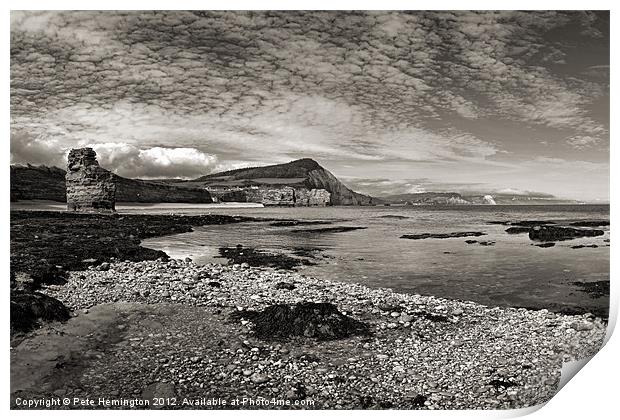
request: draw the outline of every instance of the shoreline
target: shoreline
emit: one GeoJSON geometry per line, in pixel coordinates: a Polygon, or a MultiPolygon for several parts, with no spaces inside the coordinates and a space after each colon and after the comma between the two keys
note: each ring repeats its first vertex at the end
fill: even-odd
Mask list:
{"type": "MultiPolygon", "coordinates": [[[[140,214],[132,210],[155,208],[160,207],[162,212],[158,213],[146,212],[141,214],[153,214],[169,215],[165,211],[167,206],[178,210],[184,210],[198,208],[207,210],[228,209],[286,208],[291,209],[297,207],[275,206],[265,206],[259,203],[239,202],[199,203],[177,203],[155,202],[151,203],[129,202],[117,202],[117,214],[140,214]]],[[[526,208],[561,207],[578,209],[589,206],[610,208],[610,203],[591,202],[593,203],[550,203],[504,204],[489,205],[485,204],[451,205],[438,205],[426,204],[407,206],[403,204],[392,204],[388,206],[381,205],[365,206],[333,205],[328,207],[339,207],[348,208],[352,207],[371,208],[382,208],[388,211],[392,209],[432,209],[437,211],[476,208],[496,209],[500,208],[526,208]]],[[[67,212],[66,202],[47,200],[19,200],[10,202],[10,212],[29,211],[42,211],[67,212]]]]}
{"type": "MultiPolygon", "coordinates": [[[[36,290],[43,284],[62,284],[69,271],[84,270],[89,266],[117,260],[140,261],[171,257],[161,250],[142,246],[145,239],[190,232],[196,227],[208,225],[234,224],[242,222],[274,222],[271,224],[307,224],[307,221],[267,217],[234,216],[219,214],[186,215],[182,214],[108,214],[31,211],[11,211],[11,286],[13,291],[13,273],[24,273],[31,277],[31,283],[26,285],[28,289],[36,290]]],[[[271,253],[258,249],[243,247],[240,253],[238,248],[220,248],[221,258],[228,258],[228,264],[247,262],[253,266],[294,269],[298,266],[312,263],[305,259],[309,255],[294,253],[293,258],[286,253],[271,253]]],[[[573,315],[591,313],[606,320],[608,315],[606,310],[600,311],[596,308],[548,303],[550,305],[522,305],[500,306],[538,310],[543,308],[558,314],[573,315]]],[[[595,284],[575,282],[582,290],[594,297],[607,296],[609,284],[601,281],[595,284]]]]}
{"type": "MultiPolygon", "coordinates": [[[[84,343],[86,364],[70,377],[101,378],[87,384],[64,384],[65,388],[44,390],[41,384],[11,395],[84,395],[117,391],[124,397],[142,395],[149,386],[159,386],[180,397],[233,397],[237,395],[313,400],[317,406],[304,408],[409,408],[446,409],[479,408],[520,408],[546,402],[556,391],[562,362],[581,359],[595,354],[602,344],[606,330],[605,322],[595,317],[559,315],[546,310],[534,311],[512,308],[491,308],[475,303],[393,292],[389,289],[372,289],[358,284],[316,280],[294,272],[236,264],[231,266],[213,264],[198,266],[188,260],[117,262],[70,273],[67,284],[46,286],[43,292],[61,300],[78,315],[53,329],[65,332],[64,339],[71,339],[73,328],[85,328],[79,324],[88,323],[94,331],[114,331],[98,342],[98,358],[88,358],[92,343],[84,343]],[[251,323],[231,319],[231,314],[240,309],[260,309],[275,303],[291,304],[304,301],[333,303],[342,312],[369,325],[371,336],[325,341],[297,337],[286,340],[260,340],[252,334],[251,323]],[[165,366],[154,377],[148,366],[165,366]],[[125,378],[127,369],[132,369],[132,378],[125,378]],[[275,287],[280,283],[291,284],[289,288],[275,287]],[[99,320],[88,319],[99,314],[99,320]]],[[[46,327],[29,334],[11,352],[12,377],[27,360],[32,365],[41,347],[54,347],[59,338],[46,327]]]]}

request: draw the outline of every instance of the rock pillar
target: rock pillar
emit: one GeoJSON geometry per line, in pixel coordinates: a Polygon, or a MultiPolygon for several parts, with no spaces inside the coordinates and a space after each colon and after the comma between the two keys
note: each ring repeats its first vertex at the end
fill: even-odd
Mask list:
{"type": "Polygon", "coordinates": [[[96,152],[91,148],[82,148],[80,149],[72,149],[68,156],[68,163],[66,177],[66,185],[67,209],[71,211],[92,212],[115,212],[115,199],[116,187],[112,173],[100,167],[96,157],[96,152]]]}

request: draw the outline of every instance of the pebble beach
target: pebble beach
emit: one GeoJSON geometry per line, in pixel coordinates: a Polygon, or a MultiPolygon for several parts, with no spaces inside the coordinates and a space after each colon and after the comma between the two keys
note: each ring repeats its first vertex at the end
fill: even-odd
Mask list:
{"type": "MultiPolygon", "coordinates": [[[[286,408],[331,409],[375,408],[417,409],[499,409],[528,407],[548,401],[557,390],[562,363],[593,356],[602,345],[606,331],[606,322],[591,315],[562,315],[543,310],[490,307],[471,302],[444,299],[306,277],[293,271],[243,265],[196,265],[190,260],[162,260],[133,262],[112,261],[70,273],[66,285],[46,285],[42,292],[63,302],[74,314],[66,324],[50,324],[11,349],[12,366],[25,366],[38,337],[50,350],[46,357],[70,363],[78,351],[80,361],[60,378],[56,373],[44,381],[46,365],[52,371],[54,363],[38,362],[42,383],[17,383],[12,392],[13,401],[21,395],[80,398],[90,395],[110,395],[117,399],[146,398],[155,394],[169,396],[167,408],[286,408]],[[272,304],[293,304],[301,302],[331,302],[344,314],[369,325],[369,335],[324,341],[303,337],[264,339],[254,335],[252,321],[231,316],[245,310],[260,310],[272,304]],[[234,400],[247,400],[240,407],[234,400]]],[[[11,373],[16,377],[27,374],[18,368],[11,373]]]]}

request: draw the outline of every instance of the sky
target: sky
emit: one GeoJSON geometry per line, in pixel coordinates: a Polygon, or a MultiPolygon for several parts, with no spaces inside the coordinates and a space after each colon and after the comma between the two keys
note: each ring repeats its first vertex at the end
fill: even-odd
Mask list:
{"type": "Polygon", "coordinates": [[[427,191],[541,193],[587,201],[609,201],[609,12],[492,12],[301,12],[218,12],[12,11],[11,16],[11,162],[64,166],[70,148],[93,146],[102,165],[122,176],[144,178],[195,177],[222,170],[279,163],[306,157],[313,158],[354,190],[376,196],[427,191]]]}

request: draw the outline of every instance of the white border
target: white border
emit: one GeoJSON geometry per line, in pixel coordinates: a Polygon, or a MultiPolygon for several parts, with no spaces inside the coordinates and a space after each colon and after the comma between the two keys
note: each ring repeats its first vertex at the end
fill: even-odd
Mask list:
{"type": "MultiPolygon", "coordinates": [[[[356,9],[367,10],[474,10],[487,9],[522,10],[526,9],[541,10],[612,10],[611,19],[612,69],[618,64],[616,43],[618,32],[614,27],[616,9],[612,1],[591,0],[586,2],[561,1],[521,0],[491,1],[487,0],[467,1],[420,0],[416,1],[391,0],[375,1],[343,1],[325,0],[303,1],[267,0],[258,2],[234,0],[222,1],[205,1],[187,0],[165,1],[97,0],[88,2],[71,0],[59,1],[24,0],[20,1],[8,0],[2,16],[2,54],[4,77],[2,87],[3,130],[5,146],[1,150],[6,175],[0,183],[0,197],[4,197],[3,220],[0,224],[4,239],[2,243],[2,263],[5,282],[8,282],[9,250],[9,184],[8,168],[10,161],[9,144],[8,140],[10,123],[9,84],[10,9],[21,10],[29,9],[50,10],[104,9],[111,10],[160,9],[265,10],[309,9],[328,10],[356,9]]],[[[618,412],[617,380],[619,371],[620,342],[616,334],[582,371],[572,380],[545,406],[531,415],[532,419],[560,418],[564,419],[583,418],[614,418],[618,412]]],[[[468,419],[516,417],[530,411],[473,411],[435,412],[417,411],[355,411],[337,412],[331,411],[295,412],[294,416],[308,418],[318,416],[325,418],[372,418],[376,417],[405,418],[459,418],[468,419]]],[[[86,415],[98,418],[115,416],[158,417],[179,416],[179,412],[123,412],[43,411],[11,411],[10,416],[18,418],[27,418],[43,416],[47,419],[64,417],[79,418],[86,415]]],[[[274,417],[289,418],[291,412],[256,411],[232,412],[228,411],[210,412],[194,411],[181,413],[183,417],[199,418],[212,417],[222,418],[239,417],[265,419],[274,417]]],[[[611,246],[611,275],[612,281],[610,330],[615,323],[618,311],[618,291],[616,275],[618,270],[616,246],[611,246]]],[[[2,368],[4,381],[1,388],[3,397],[0,401],[5,412],[9,410],[9,360],[7,351],[2,368]]],[[[618,147],[611,141],[611,202],[615,203],[614,187],[618,178],[618,147]]],[[[2,324],[5,328],[6,349],[8,347],[8,331],[9,305],[4,305],[2,324]]],[[[612,71],[612,91],[611,112],[616,109],[614,101],[617,97],[616,80],[612,71]]],[[[617,220],[617,206],[611,205],[611,219],[617,220]]],[[[3,290],[4,303],[8,301],[8,284],[4,283],[3,290]]]]}

